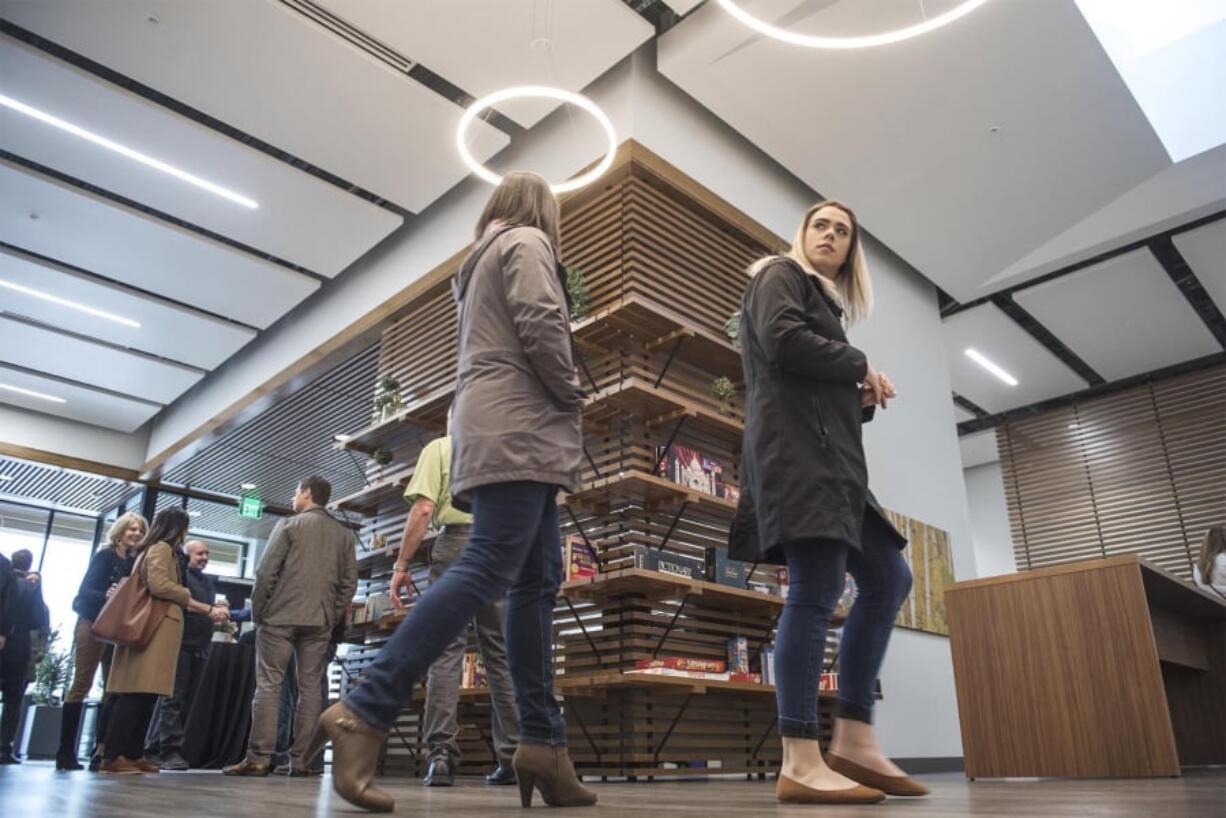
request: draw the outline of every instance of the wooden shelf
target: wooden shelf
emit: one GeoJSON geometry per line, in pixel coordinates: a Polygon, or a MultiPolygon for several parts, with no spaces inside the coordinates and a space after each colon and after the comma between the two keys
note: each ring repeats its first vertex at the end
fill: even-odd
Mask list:
{"type": "Polygon", "coordinates": [[[657,387],[637,377],[629,377],[587,398],[585,420],[599,425],[624,414],[633,414],[644,418],[649,428],[666,428],[684,417],[686,428],[703,434],[721,443],[734,452],[739,452],[744,431],[743,423],[732,417],[723,415],[687,400],[664,388],[657,387]]]}
{"type": "Polygon", "coordinates": [[[637,594],[657,599],[671,599],[691,595],[704,607],[747,613],[767,612],[772,613],[782,610],[785,600],[781,597],[706,581],[694,580],[661,572],[635,568],[628,568],[565,583],[560,592],[570,598],[591,601],[602,601],[613,596],[637,594]]]}
{"type": "MultiPolygon", "coordinates": [[[[611,672],[578,675],[563,674],[556,677],[555,688],[564,695],[581,696],[585,694],[597,694],[612,689],[623,688],[647,688],[699,694],[710,692],[744,693],[767,696],[775,696],[775,686],[749,682],[713,680],[672,676],[611,672]]],[[[837,693],[832,691],[820,691],[818,695],[823,699],[837,699],[837,693]]]]}
{"type": "MultiPolygon", "coordinates": [[[[479,687],[459,688],[458,695],[460,701],[488,700],[490,693],[490,688],[486,686],[479,687]]],[[[423,685],[416,685],[411,698],[411,703],[424,702],[426,695],[426,691],[423,685]]]]}
{"type": "Polygon", "coordinates": [[[684,503],[688,503],[687,514],[692,509],[696,516],[705,517],[723,524],[730,524],[735,514],[738,503],[685,487],[666,479],[636,471],[626,471],[614,476],[601,479],[588,484],[563,499],[562,505],[599,511],[612,505],[615,501],[636,502],[655,510],[680,507],[684,503]]]}
{"type": "Polygon", "coordinates": [[[572,328],[576,342],[582,346],[601,349],[616,348],[624,338],[629,337],[642,343],[646,351],[668,354],[676,347],[676,359],[684,361],[716,376],[725,376],[738,381],[742,378],[740,353],[731,343],[675,312],[643,296],[634,293],[615,305],[574,324],[572,328]]]}
{"type": "Polygon", "coordinates": [[[385,420],[373,424],[353,434],[345,441],[337,444],[338,448],[348,449],[370,455],[380,448],[389,448],[413,435],[433,437],[445,432],[447,411],[454,394],[454,386],[448,386],[437,390],[410,404],[400,412],[385,420]]]}
{"type": "Polygon", "coordinates": [[[333,501],[330,506],[338,510],[368,516],[375,515],[382,504],[401,497],[405,488],[413,476],[414,468],[400,472],[393,476],[381,479],[358,491],[333,501]]]}

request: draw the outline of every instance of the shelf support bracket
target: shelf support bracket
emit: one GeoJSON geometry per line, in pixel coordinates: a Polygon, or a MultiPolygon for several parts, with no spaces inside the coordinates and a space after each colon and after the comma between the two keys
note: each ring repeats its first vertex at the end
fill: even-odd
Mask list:
{"type": "Polygon", "coordinates": [[[673,630],[677,621],[684,610],[692,594],[687,592],[682,598],[681,602],[678,607],[668,625],[651,653],[651,658],[655,658],[673,630]]]}
{"type": "Polygon", "coordinates": [[[653,469],[652,474],[659,475],[660,469],[664,463],[675,442],[677,437],[689,416],[682,414],[678,419],[653,469]]]}
{"type": "Polygon", "coordinates": [[[573,619],[579,627],[594,655],[600,668],[604,667],[604,657],[593,639],[575,608],[569,597],[563,596],[564,599],[573,619]]]}
{"type": "Polygon", "coordinates": [[[653,764],[659,765],[659,757],[669,739],[688,708],[695,694],[691,692],[686,697],[664,736],[654,751],[653,756],[653,764]]]}
{"type": "Polygon", "coordinates": [[[662,551],[671,538],[680,520],[690,504],[690,500],[685,500],[681,505],[670,524],[669,528],[657,549],[662,551]]]}

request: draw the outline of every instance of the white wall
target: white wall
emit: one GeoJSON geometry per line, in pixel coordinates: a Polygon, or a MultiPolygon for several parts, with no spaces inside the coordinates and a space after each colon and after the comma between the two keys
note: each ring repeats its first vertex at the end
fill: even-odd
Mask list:
{"type": "Polygon", "coordinates": [[[143,430],[131,434],[110,430],[56,417],[0,404],[0,442],[138,471],[144,461],[148,434],[143,430]]]}
{"type": "Polygon", "coordinates": [[[1008,517],[1001,466],[998,461],[965,469],[964,475],[973,536],[975,554],[979,576],[991,576],[1017,572],[1008,517]]]}
{"type": "MultiPolygon", "coordinates": [[[[872,318],[851,332],[851,341],[865,350],[876,367],[889,374],[899,388],[899,401],[866,428],[866,448],[872,487],[883,505],[950,532],[956,577],[964,580],[977,575],[966,504],[954,414],[935,289],[896,256],[870,237],[866,247],[878,303],[872,318]]],[[[633,134],[636,139],[743,212],[781,236],[790,238],[805,208],[821,197],[654,71],[654,52],[649,45],[634,55],[633,134]]],[[[876,721],[883,750],[896,758],[962,756],[949,645],[947,638],[897,629],[881,675],[884,696],[876,721]]],[[[821,192],[836,199],[837,190],[821,192]]]]}

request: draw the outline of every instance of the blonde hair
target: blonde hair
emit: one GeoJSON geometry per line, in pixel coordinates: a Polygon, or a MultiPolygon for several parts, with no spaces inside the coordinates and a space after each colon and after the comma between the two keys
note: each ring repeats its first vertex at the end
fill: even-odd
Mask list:
{"type": "Polygon", "coordinates": [[[863,251],[858,221],[854,213],[848,206],[837,200],[822,200],[813,205],[806,211],[795,232],[789,250],[781,255],[768,256],[758,260],[747,270],[750,276],[755,275],[771,263],[782,258],[792,259],[806,272],[816,277],[827,294],[843,308],[849,324],[857,323],[867,318],[873,308],[873,293],[865,255],[863,251]],[[804,252],[804,236],[809,223],[813,216],[824,207],[834,207],[844,212],[852,222],[852,234],[847,258],[840,267],[833,282],[817,272],[804,252]]]}
{"type": "Polygon", "coordinates": [[[515,226],[530,226],[540,229],[549,238],[556,256],[560,251],[560,206],[547,181],[541,176],[533,172],[519,171],[506,174],[489,199],[475,227],[475,239],[480,241],[490,223],[496,221],[515,226]]]}
{"type": "Polygon", "coordinates": [[[119,544],[129,528],[135,524],[139,524],[146,534],[149,528],[148,523],[144,517],[136,512],[127,512],[119,517],[111,526],[108,532],[108,541],[112,547],[119,544]]]}

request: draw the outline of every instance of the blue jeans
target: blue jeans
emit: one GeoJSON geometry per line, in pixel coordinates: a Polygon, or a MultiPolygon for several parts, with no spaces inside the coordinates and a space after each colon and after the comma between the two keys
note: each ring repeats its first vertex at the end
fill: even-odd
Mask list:
{"type": "Polygon", "coordinates": [[[838,717],[872,723],[874,683],[878,675],[898,611],[912,585],[911,573],[898,548],[880,527],[884,524],[871,509],[866,515],[860,550],[835,540],[808,540],[783,545],[789,571],[789,592],[777,629],[775,663],[780,732],[783,737],[818,739],[818,689],[828,627],[844,585],[844,574],[850,572],[857,584],[857,596],[845,627],[839,653],[838,717]]]}
{"type": "Polygon", "coordinates": [[[565,723],[553,693],[552,629],[554,608],[562,576],[560,531],[555,486],[531,482],[507,482],[479,487],[472,492],[474,520],[469,544],[456,563],[419,597],[354,690],[344,699],[347,705],[373,726],[391,730],[401,708],[409,701],[414,685],[483,607],[508,594],[505,630],[508,657],[520,723],[522,744],[566,745],[565,723]]]}

